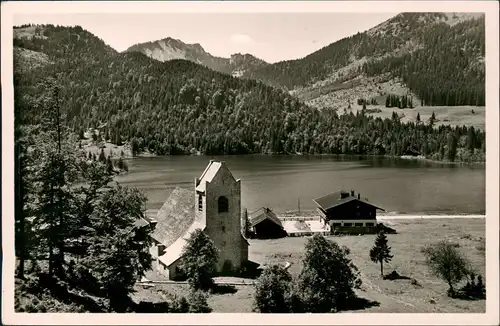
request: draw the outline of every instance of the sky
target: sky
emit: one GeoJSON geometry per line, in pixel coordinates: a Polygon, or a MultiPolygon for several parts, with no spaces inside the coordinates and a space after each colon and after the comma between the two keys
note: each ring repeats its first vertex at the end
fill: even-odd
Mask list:
{"type": "Polygon", "coordinates": [[[122,13],[118,14],[100,13],[86,14],[18,15],[14,16],[14,25],[29,24],[49,24],[69,26],[79,25],[105,41],[109,45],[120,52],[135,44],[171,37],[187,43],[198,43],[208,52],[216,56],[227,57],[235,53],[249,53],[270,63],[286,60],[301,58],[325,46],[345,37],[364,31],[396,15],[398,13],[337,13],[218,13],[134,14],[122,13]]]}

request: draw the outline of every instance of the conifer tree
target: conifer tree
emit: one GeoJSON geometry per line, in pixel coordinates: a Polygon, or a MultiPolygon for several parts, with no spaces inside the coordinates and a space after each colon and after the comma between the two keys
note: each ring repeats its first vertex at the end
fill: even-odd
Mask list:
{"type": "Polygon", "coordinates": [[[113,163],[111,159],[111,155],[108,155],[107,159],[106,160],[106,164],[107,170],[109,174],[112,174],[114,171],[113,163]]]}
{"type": "Polygon", "coordinates": [[[104,149],[102,148],[100,153],[99,156],[99,162],[104,163],[106,163],[106,157],[104,151],[104,149]]]}
{"type": "Polygon", "coordinates": [[[387,263],[391,261],[393,257],[390,253],[391,249],[388,245],[388,241],[386,236],[383,231],[380,231],[375,241],[374,245],[370,251],[370,259],[376,263],[380,263],[381,272],[381,276],[384,277],[383,270],[383,263],[385,262],[387,263]]]}

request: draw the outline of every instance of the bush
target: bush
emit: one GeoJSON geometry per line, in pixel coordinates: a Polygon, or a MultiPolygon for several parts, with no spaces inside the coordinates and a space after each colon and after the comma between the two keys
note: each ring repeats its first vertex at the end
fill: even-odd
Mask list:
{"type": "Polygon", "coordinates": [[[470,270],[470,263],[457,249],[453,244],[445,241],[438,242],[439,243],[423,248],[422,251],[426,257],[426,260],[428,265],[436,276],[440,277],[447,282],[449,286],[448,293],[449,297],[454,297],[455,290],[454,290],[453,286],[469,274],[470,270]]]}
{"type": "Polygon", "coordinates": [[[357,267],[351,261],[348,257],[350,250],[346,247],[340,247],[337,243],[327,240],[323,236],[316,234],[306,242],[306,250],[303,262],[303,268],[299,276],[297,288],[306,312],[322,313],[348,309],[348,306],[356,297],[353,289],[360,287],[361,281],[357,267]]]}
{"type": "Polygon", "coordinates": [[[208,296],[203,292],[198,290],[191,290],[189,294],[188,300],[189,308],[189,313],[210,313],[212,310],[208,304],[207,301],[208,296]]]}
{"type": "Polygon", "coordinates": [[[459,297],[469,299],[485,299],[485,295],[486,291],[484,282],[481,275],[478,275],[476,280],[476,276],[474,273],[470,273],[469,278],[470,278],[467,282],[465,286],[460,289],[456,297],[459,297]]]}
{"type": "Polygon", "coordinates": [[[165,297],[167,298],[168,308],[168,312],[173,313],[188,313],[190,308],[189,304],[187,300],[184,296],[178,296],[174,294],[168,293],[164,293],[165,297]]]}
{"type": "Polygon", "coordinates": [[[292,278],[288,271],[278,265],[274,265],[267,269],[266,269],[258,279],[255,285],[255,293],[254,302],[255,310],[261,313],[286,313],[291,312],[288,300],[290,293],[292,278]]]}
{"type": "Polygon", "coordinates": [[[187,277],[188,282],[194,290],[207,290],[214,286],[212,278],[216,271],[216,266],[218,259],[218,250],[213,242],[201,229],[196,229],[190,236],[185,247],[183,248],[181,265],[180,267],[187,277]]]}

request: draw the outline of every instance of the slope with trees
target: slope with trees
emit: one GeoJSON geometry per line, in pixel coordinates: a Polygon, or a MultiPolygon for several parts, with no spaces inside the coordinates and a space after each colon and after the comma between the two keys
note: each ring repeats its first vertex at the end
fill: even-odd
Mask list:
{"type": "MultiPolygon", "coordinates": [[[[109,54],[104,44],[96,56],[103,55],[104,59],[95,62],[84,57],[75,57],[82,62],[67,69],[67,62],[62,59],[43,67],[32,69],[29,74],[19,72],[15,77],[16,111],[23,111],[24,123],[32,124],[40,121],[40,110],[25,104],[39,97],[42,93],[35,82],[55,74],[64,86],[60,95],[65,103],[62,109],[67,116],[69,126],[76,132],[81,134],[83,128],[103,126],[102,134],[107,134],[113,143],[127,142],[136,154],[146,149],[159,155],[185,154],[199,151],[205,154],[294,153],[327,154],[421,155],[435,160],[484,161],[484,132],[473,128],[440,126],[435,128],[427,124],[401,123],[397,114],[390,119],[371,118],[363,113],[342,115],[329,111],[321,112],[307,106],[286,92],[275,89],[255,80],[244,80],[214,71],[197,64],[183,60],[172,60],[164,63],[153,60],[139,53],[109,54]]],[[[85,33],[79,38],[75,37],[71,40],[86,43],[83,38],[85,33]]]]}
{"type": "Polygon", "coordinates": [[[261,80],[271,85],[292,90],[301,98],[310,100],[316,97],[327,96],[341,90],[356,90],[361,81],[368,81],[364,88],[374,86],[370,96],[384,95],[383,84],[389,80],[400,80],[406,88],[406,92],[410,91],[418,96],[421,105],[485,105],[485,30],[484,15],[478,15],[442,13],[403,13],[365,32],[339,40],[301,59],[280,62],[249,71],[243,76],[261,80]]]}

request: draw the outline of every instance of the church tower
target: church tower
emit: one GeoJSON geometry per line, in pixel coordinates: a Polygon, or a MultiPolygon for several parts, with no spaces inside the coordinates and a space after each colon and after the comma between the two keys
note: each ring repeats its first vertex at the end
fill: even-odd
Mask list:
{"type": "Polygon", "coordinates": [[[200,178],[195,178],[195,220],[200,221],[204,221],[206,226],[205,231],[212,240],[219,251],[218,271],[238,270],[244,262],[248,260],[248,243],[241,233],[241,181],[235,179],[223,161],[219,162],[211,160],[200,178]]]}

